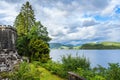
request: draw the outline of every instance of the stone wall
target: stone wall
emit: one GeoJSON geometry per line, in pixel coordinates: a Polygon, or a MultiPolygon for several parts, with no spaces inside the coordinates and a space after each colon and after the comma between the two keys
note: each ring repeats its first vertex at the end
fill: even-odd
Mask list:
{"type": "Polygon", "coordinates": [[[14,65],[18,63],[19,62],[21,62],[21,58],[18,54],[17,51],[5,49],[1,50],[0,51],[0,72],[7,71],[11,71],[13,69],[14,65]]]}
{"type": "Polygon", "coordinates": [[[15,47],[15,43],[17,38],[17,34],[15,29],[11,26],[7,25],[9,26],[4,25],[0,25],[0,72],[7,71],[11,71],[13,69],[14,65],[21,61],[22,60],[20,56],[19,56],[15,47]]]}
{"type": "Polygon", "coordinates": [[[15,48],[15,43],[17,36],[16,30],[11,26],[7,25],[9,26],[4,25],[0,25],[0,49],[9,49],[14,50],[15,48]]]}

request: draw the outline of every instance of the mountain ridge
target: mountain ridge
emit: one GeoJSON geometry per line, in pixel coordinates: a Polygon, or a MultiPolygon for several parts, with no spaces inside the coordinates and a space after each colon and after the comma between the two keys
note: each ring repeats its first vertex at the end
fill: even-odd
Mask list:
{"type": "Polygon", "coordinates": [[[94,43],[96,42],[87,43],[80,45],[75,46],[71,44],[67,44],[57,43],[49,43],[50,47],[50,49],[120,49],[120,42],[116,42],[104,41],[105,42],[100,42],[94,43]]]}

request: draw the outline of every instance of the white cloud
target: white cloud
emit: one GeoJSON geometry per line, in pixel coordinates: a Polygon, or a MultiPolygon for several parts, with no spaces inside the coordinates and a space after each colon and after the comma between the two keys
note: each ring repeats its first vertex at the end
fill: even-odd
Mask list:
{"type": "Polygon", "coordinates": [[[120,27],[116,28],[108,29],[109,31],[108,35],[107,33],[108,37],[108,41],[120,41],[120,36],[119,38],[120,34],[120,27]]]}
{"type": "MultiPolygon", "coordinates": [[[[40,20],[43,25],[48,28],[49,35],[53,38],[52,42],[66,42],[78,44],[82,41],[87,40],[88,42],[93,40],[94,41],[99,39],[99,41],[105,40],[118,41],[120,40],[119,35],[120,30],[119,26],[116,25],[117,24],[119,25],[119,20],[116,19],[116,15],[117,16],[114,11],[117,5],[120,5],[120,1],[118,0],[90,0],[92,1],[86,0],[80,0],[82,1],[76,0],[71,0],[68,2],[65,0],[51,0],[53,1],[47,0],[29,0],[35,11],[35,13],[37,20],[40,20]],[[107,22],[104,21],[104,20],[100,22],[95,19],[94,18],[95,15],[108,16],[112,17],[112,19],[107,22]],[[116,28],[115,30],[116,26],[118,27],[117,30],[116,28]],[[86,17],[85,15],[87,14],[88,16],[86,17]],[[111,25],[114,24],[116,24],[115,25],[111,25]]],[[[1,1],[0,2],[1,5],[0,10],[0,22],[2,22],[7,25],[7,24],[11,24],[12,25],[16,16],[19,12],[22,5],[27,0],[15,2],[12,2],[12,0],[8,0],[10,1],[8,3],[7,0],[3,0],[1,1]]]]}
{"type": "Polygon", "coordinates": [[[79,26],[78,31],[78,32],[68,34],[67,38],[68,36],[68,39],[73,40],[83,40],[81,39],[85,40],[83,39],[89,39],[93,38],[96,32],[96,29],[95,31],[94,26],[89,26],[91,27],[84,27],[80,28],[79,26]]]}
{"type": "MultiPolygon", "coordinates": [[[[78,31],[77,32],[65,34],[64,36],[60,37],[56,37],[56,39],[58,42],[62,41],[60,42],[72,41],[76,40],[75,41],[77,40],[81,40],[88,39],[88,40],[92,39],[95,35],[96,31],[93,26],[89,26],[91,27],[81,27],[83,28],[78,27],[77,29],[78,31]]],[[[75,43],[75,42],[74,41],[74,43],[75,43]]]]}
{"type": "Polygon", "coordinates": [[[109,4],[102,12],[103,15],[109,15],[113,13],[116,6],[119,5],[120,1],[118,0],[111,0],[109,4]]]}
{"type": "Polygon", "coordinates": [[[0,7],[1,5],[0,11],[0,15],[4,15],[4,17],[0,16],[1,20],[0,21],[4,21],[4,24],[13,24],[14,21],[16,16],[17,16],[18,12],[17,13],[18,5],[16,4],[8,3],[4,1],[0,1],[0,7]]]}

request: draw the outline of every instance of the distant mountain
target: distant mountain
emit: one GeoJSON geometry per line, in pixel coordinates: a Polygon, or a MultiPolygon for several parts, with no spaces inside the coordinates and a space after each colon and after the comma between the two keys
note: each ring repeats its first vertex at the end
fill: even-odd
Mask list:
{"type": "Polygon", "coordinates": [[[73,47],[73,45],[71,44],[67,44],[55,43],[49,43],[51,49],[72,49],[73,47]]]}
{"type": "Polygon", "coordinates": [[[54,43],[50,43],[50,48],[53,49],[120,49],[120,42],[99,42],[95,43],[88,43],[81,45],[73,46],[72,44],[68,44],[54,43]]]}
{"type": "Polygon", "coordinates": [[[62,46],[64,46],[60,43],[49,43],[51,49],[57,49],[61,47],[62,46]]]}

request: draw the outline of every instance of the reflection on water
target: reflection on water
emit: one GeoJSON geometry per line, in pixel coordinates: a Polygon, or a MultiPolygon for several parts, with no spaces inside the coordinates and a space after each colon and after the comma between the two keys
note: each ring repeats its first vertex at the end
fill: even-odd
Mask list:
{"type": "Polygon", "coordinates": [[[89,59],[91,63],[91,67],[94,67],[98,65],[98,64],[103,66],[104,67],[108,67],[108,63],[120,63],[120,50],[51,50],[50,55],[53,61],[61,61],[61,56],[71,54],[72,56],[76,56],[76,54],[79,56],[83,56],[83,55],[89,59]]]}

